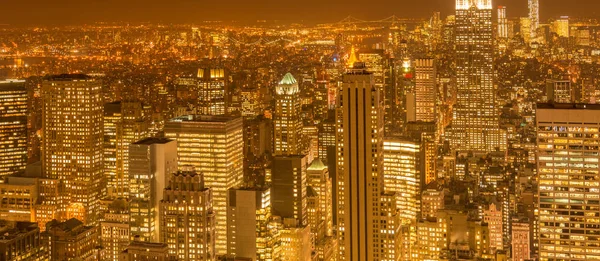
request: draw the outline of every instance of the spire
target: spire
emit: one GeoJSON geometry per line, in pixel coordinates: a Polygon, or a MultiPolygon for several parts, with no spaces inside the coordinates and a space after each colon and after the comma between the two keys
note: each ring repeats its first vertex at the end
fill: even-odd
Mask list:
{"type": "Polygon", "coordinates": [[[348,60],[346,65],[348,69],[349,68],[353,68],[354,64],[354,63],[360,61],[357,58],[356,53],[353,45],[351,48],[351,49],[348,60]]]}

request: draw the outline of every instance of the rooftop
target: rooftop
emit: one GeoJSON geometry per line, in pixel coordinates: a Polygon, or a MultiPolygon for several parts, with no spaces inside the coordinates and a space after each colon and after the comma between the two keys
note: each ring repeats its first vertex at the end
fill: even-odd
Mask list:
{"type": "Polygon", "coordinates": [[[141,145],[162,144],[165,144],[169,142],[173,141],[173,140],[166,138],[152,137],[148,137],[150,138],[145,138],[141,140],[135,142],[132,144],[141,145]]]}
{"type": "Polygon", "coordinates": [[[571,103],[538,103],[537,106],[538,109],[564,109],[583,110],[600,110],[600,104],[591,104],[571,103]]]}
{"type": "Polygon", "coordinates": [[[63,81],[82,80],[88,80],[92,79],[92,77],[85,74],[61,74],[59,75],[50,75],[45,77],[45,80],[52,81],[63,81]]]}
{"type": "Polygon", "coordinates": [[[169,122],[224,122],[222,123],[227,122],[238,119],[240,117],[226,116],[221,116],[201,115],[186,115],[178,117],[169,120],[169,122]]]}

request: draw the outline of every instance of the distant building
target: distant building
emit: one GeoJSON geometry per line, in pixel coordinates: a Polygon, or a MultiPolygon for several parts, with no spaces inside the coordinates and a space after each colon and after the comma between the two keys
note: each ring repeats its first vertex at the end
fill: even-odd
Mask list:
{"type": "Polygon", "coordinates": [[[177,140],[177,152],[180,170],[184,171],[191,168],[196,172],[204,174],[206,186],[212,189],[213,196],[213,207],[216,218],[216,246],[218,255],[226,254],[227,248],[227,211],[227,190],[241,185],[243,181],[243,167],[244,159],[243,150],[244,146],[243,133],[243,121],[240,117],[188,115],[172,119],[166,123],[164,131],[167,138],[177,140]]]}
{"type": "Polygon", "coordinates": [[[27,163],[27,149],[28,139],[27,124],[28,102],[28,94],[24,81],[0,81],[0,176],[4,176],[18,173],[24,171],[27,163]]]}
{"type": "Polygon", "coordinates": [[[130,240],[136,239],[140,241],[156,242],[159,238],[159,204],[163,197],[163,190],[166,186],[168,182],[169,176],[177,171],[178,164],[177,153],[177,142],[166,138],[146,138],[130,144],[129,155],[128,173],[130,178],[129,185],[129,190],[130,240]]]}
{"type": "Polygon", "coordinates": [[[64,75],[48,76],[42,84],[43,116],[42,166],[45,177],[59,180],[60,184],[59,194],[62,200],[57,202],[60,220],[75,218],[82,220],[86,225],[96,225],[100,199],[102,192],[102,182],[104,173],[103,150],[103,104],[102,87],[100,82],[89,76],[80,74],[62,74],[64,75]]]}
{"type": "Polygon", "coordinates": [[[273,155],[298,155],[304,152],[302,129],[303,125],[301,116],[302,106],[300,98],[300,91],[297,80],[288,72],[283,78],[276,87],[276,102],[273,125],[274,125],[274,148],[273,155]]]}
{"type": "Polygon", "coordinates": [[[40,230],[36,223],[28,222],[10,222],[0,224],[0,260],[45,260],[46,256],[45,250],[40,238],[40,230]]]}
{"type": "Polygon", "coordinates": [[[46,224],[46,230],[43,235],[46,244],[46,248],[49,252],[49,260],[73,260],[94,261],[99,259],[99,234],[97,226],[86,226],[79,220],[73,218],[63,222],[59,222],[54,220],[46,224]]]}
{"type": "Polygon", "coordinates": [[[174,257],[169,256],[168,251],[168,245],[164,243],[146,242],[138,241],[132,241],[123,252],[120,253],[119,261],[171,261],[178,260],[174,257]]]}
{"type": "Polygon", "coordinates": [[[201,173],[189,172],[178,172],[171,175],[169,179],[169,184],[163,191],[163,198],[160,204],[160,242],[167,243],[169,250],[169,255],[176,257],[179,260],[197,261],[206,260],[215,260],[216,255],[215,244],[215,214],[212,207],[214,203],[211,190],[210,188],[205,187],[204,178],[201,173]]]}
{"type": "Polygon", "coordinates": [[[272,164],[272,173],[271,194],[272,210],[273,214],[285,218],[292,218],[297,220],[299,224],[303,226],[307,225],[307,175],[306,171],[308,163],[308,156],[300,155],[292,156],[279,156],[274,158],[272,164]]]}

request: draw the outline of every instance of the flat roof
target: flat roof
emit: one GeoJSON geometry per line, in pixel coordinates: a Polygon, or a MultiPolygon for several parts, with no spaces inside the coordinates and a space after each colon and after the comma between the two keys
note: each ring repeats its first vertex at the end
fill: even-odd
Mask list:
{"type": "Polygon", "coordinates": [[[172,140],[167,138],[157,137],[148,137],[150,138],[145,138],[141,140],[137,141],[131,144],[142,145],[161,144],[165,144],[169,142],[174,141],[172,140]]]}
{"type": "Polygon", "coordinates": [[[227,122],[238,119],[242,119],[240,117],[228,116],[224,116],[202,115],[185,115],[183,116],[182,116],[170,119],[169,122],[227,122]]]}
{"type": "Polygon", "coordinates": [[[88,80],[92,79],[92,77],[85,74],[61,74],[59,75],[50,75],[45,77],[45,80],[54,81],[62,81],[81,80],[88,80]]]}
{"type": "Polygon", "coordinates": [[[600,110],[600,104],[592,104],[572,103],[538,103],[537,106],[538,109],[563,109],[582,110],[600,110]]]}

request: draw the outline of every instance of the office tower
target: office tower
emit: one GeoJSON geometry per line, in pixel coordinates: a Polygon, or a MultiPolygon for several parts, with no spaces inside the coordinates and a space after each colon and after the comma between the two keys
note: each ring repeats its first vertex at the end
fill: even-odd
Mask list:
{"type": "Polygon", "coordinates": [[[446,236],[447,232],[447,228],[437,217],[428,217],[419,221],[417,224],[416,232],[418,240],[416,243],[410,260],[439,260],[441,251],[446,248],[447,242],[446,236]]]}
{"type": "Polygon", "coordinates": [[[526,44],[530,44],[532,40],[531,35],[531,30],[532,26],[531,25],[531,21],[529,17],[521,17],[520,20],[520,34],[526,44]]]}
{"type": "Polygon", "coordinates": [[[23,81],[0,81],[0,176],[11,175],[25,170],[27,162],[27,130],[28,94],[23,81]]]}
{"type": "Polygon", "coordinates": [[[499,129],[499,122],[495,99],[495,92],[493,82],[494,71],[493,64],[493,52],[494,48],[492,36],[492,9],[491,0],[456,0],[455,51],[456,62],[457,98],[453,113],[452,130],[453,134],[452,145],[460,151],[490,152],[495,150],[495,145],[499,143],[497,135],[488,134],[499,129]]]}
{"type": "Polygon", "coordinates": [[[319,228],[317,235],[320,235],[317,238],[324,236],[332,236],[333,220],[333,208],[332,179],[330,178],[327,166],[320,160],[316,158],[307,169],[307,183],[315,193],[318,200],[317,213],[318,220],[314,223],[319,226],[311,226],[311,229],[319,228]]]}
{"type": "Polygon", "coordinates": [[[570,35],[569,21],[569,17],[567,16],[561,16],[561,17],[555,20],[552,25],[552,31],[558,35],[560,37],[564,37],[568,38],[570,35]]]}
{"type": "Polygon", "coordinates": [[[259,117],[251,119],[244,119],[244,131],[243,135],[244,145],[244,154],[246,160],[250,160],[261,156],[266,154],[271,150],[272,146],[271,134],[273,130],[271,121],[262,117],[259,117]]]}
{"type": "Polygon", "coordinates": [[[315,159],[319,157],[318,152],[319,152],[318,139],[319,134],[317,125],[309,124],[311,125],[304,125],[302,131],[306,146],[305,154],[308,156],[308,162],[312,162],[315,159]]]}
{"type": "Polygon", "coordinates": [[[104,164],[106,184],[106,195],[116,197],[128,197],[129,191],[129,178],[128,169],[129,145],[136,141],[149,136],[149,123],[144,119],[143,108],[141,102],[130,102],[125,101],[109,103],[104,105],[104,164]]]}
{"type": "Polygon", "coordinates": [[[98,248],[99,242],[99,235],[98,226],[86,226],[80,221],[74,218],[61,222],[54,220],[46,224],[46,231],[42,234],[42,238],[44,238],[46,246],[45,246],[48,251],[49,260],[99,260],[98,248]]]}
{"type": "Polygon", "coordinates": [[[572,86],[571,81],[567,79],[563,80],[546,80],[546,94],[548,102],[561,103],[572,103],[576,102],[576,98],[577,96],[574,89],[572,86]]]}
{"type": "Polygon", "coordinates": [[[396,203],[399,210],[399,216],[416,222],[418,211],[419,213],[422,172],[420,166],[422,166],[422,152],[419,141],[414,141],[409,139],[395,138],[385,138],[383,144],[383,153],[384,179],[385,191],[396,192],[396,203]]]}
{"type": "Polygon", "coordinates": [[[264,88],[244,88],[241,92],[241,115],[244,117],[256,117],[260,115],[264,112],[264,104],[262,98],[264,94],[263,92],[264,88]]]}
{"type": "Polygon", "coordinates": [[[61,220],[65,220],[74,217],[78,218],[85,224],[96,224],[101,186],[103,178],[103,104],[101,92],[102,88],[101,83],[86,75],[78,74],[65,74],[47,77],[42,85],[43,115],[42,167],[45,177],[60,180],[60,196],[59,209],[61,220]]]}
{"type": "Polygon", "coordinates": [[[189,172],[178,172],[171,175],[168,186],[164,190],[163,195],[163,199],[160,204],[160,242],[166,242],[169,246],[169,254],[180,260],[187,260],[191,261],[204,260],[215,260],[215,214],[213,211],[213,200],[212,193],[210,188],[205,187],[204,178],[201,173],[189,172]]]}
{"type": "Polygon", "coordinates": [[[163,197],[163,191],[167,184],[171,174],[176,172],[178,167],[177,150],[177,142],[166,138],[146,138],[130,144],[129,155],[129,190],[130,237],[132,241],[135,238],[140,241],[158,241],[159,237],[159,204],[163,197]]]}
{"type": "Polygon", "coordinates": [[[421,58],[415,60],[415,75],[416,81],[415,88],[416,110],[416,121],[432,122],[436,121],[437,87],[435,61],[433,58],[421,58]]]}
{"type": "Polygon", "coordinates": [[[104,221],[100,222],[100,244],[104,249],[102,252],[103,260],[107,260],[118,261],[120,257],[121,252],[125,250],[129,244],[130,240],[129,231],[130,233],[129,220],[129,209],[126,200],[114,200],[109,206],[107,211],[104,215],[104,221]]]}
{"type": "Polygon", "coordinates": [[[276,88],[276,104],[274,114],[274,155],[298,155],[303,153],[304,146],[303,145],[302,127],[303,125],[301,115],[302,107],[300,97],[300,92],[298,84],[295,78],[288,72],[279,83],[276,88]]]}
{"type": "Polygon", "coordinates": [[[241,185],[243,181],[243,120],[239,117],[211,116],[189,115],[173,119],[166,123],[165,132],[166,137],[177,140],[177,153],[179,161],[179,170],[185,170],[191,167],[198,173],[204,174],[206,186],[212,189],[213,201],[213,208],[216,218],[216,249],[218,255],[225,254],[227,245],[226,222],[227,190],[241,185]]]}
{"type": "Polygon", "coordinates": [[[330,153],[333,154],[335,153],[336,139],[336,128],[335,115],[332,110],[330,110],[328,118],[324,120],[320,123],[319,129],[318,136],[319,159],[326,163],[329,161],[330,153]]]}
{"type": "Polygon", "coordinates": [[[380,92],[375,88],[372,76],[361,63],[355,63],[352,69],[343,76],[343,85],[340,89],[339,98],[340,106],[337,110],[338,129],[337,134],[337,177],[336,184],[339,249],[339,258],[346,261],[371,260],[395,260],[395,255],[397,251],[399,219],[395,211],[395,193],[384,193],[383,158],[383,102],[380,98],[380,92]],[[386,223],[385,231],[381,226],[386,223]]]}
{"type": "Polygon", "coordinates": [[[274,259],[274,248],[277,247],[277,230],[270,224],[271,218],[271,200],[270,189],[266,188],[233,188],[228,191],[227,224],[228,247],[227,254],[231,256],[242,258],[248,258],[252,260],[267,260],[274,259]]]}
{"type": "Polygon", "coordinates": [[[136,261],[140,260],[167,261],[171,261],[174,259],[169,256],[168,251],[168,245],[165,243],[160,243],[137,241],[132,241],[123,252],[120,253],[120,257],[119,261],[136,261]]]}
{"type": "Polygon", "coordinates": [[[538,197],[539,243],[539,257],[542,261],[559,259],[572,260],[588,260],[600,258],[600,244],[596,244],[600,230],[597,218],[600,214],[600,194],[598,177],[600,156],[598,151],[600,139],[600,106],[589,104],[538,104],[536,112],[537,148],[538,197]]]}
{"type": "Polygon", "coordinates": [[[308,163],[308,156],[300,155],[294,155],[290,156],[280,156],[273,159],[271,170],[272,171],[271,178],[271,198],[273,215],[280,216],[283,218],[292,218],[297,220],[299,225],[303,226],[307,226],[306,194],[307,196],[307,175],[306,171],[308,163]]]}
{"type": "Polygon", "coordinates": [[[537,37],[537,31],[539,27],[539,0],[528,0],[529,18],[528,16],[530,23],[530,40],[535,41],[537,37]]]}
{"type": "Polygon", "coordinates": [[[206,115],[223,115],[228,114],[228,104],[229,106],[228,97],[229,80],[225,68],[203,68],[198,70],[197,76],[198,80],[198,88],[199,110],[200,113],[206,115]]]}
{"type": "Polygon", "coordinates": [[[498,38],[501,39],[507,39],[508,37],[508,27],[509,27],[508,23],[506,10],[506,6],[499,6],[498,9],[498,38]]]}
{"type": "Polygon", "coordinates": [[[279,246],[280,260],[301,261],[307,261],[311,260],[311,253],[310,230],[309,226],[300,226],[295,219],[283,219],[283,226],[279,228],[280,245],[279,246]]]}
{"type": "Polygon", "coordinates": [[[45,250],[40,239],[40,230],[36,223],[30,222],[3,222],[0,226],[0,233],[2,237],[0,241],[0,260],[44,260],[45,254],[45,250]]]}
{"type": "Polygon", "coordinates": [[[512,260],[517,261],[522,261],[529,260],[531,251],[530,236],[530,229],[529,220],[526,218],[514,218],[511,223],[511,228],[512,233],[511,238],[511,246],[512,260]]]}

